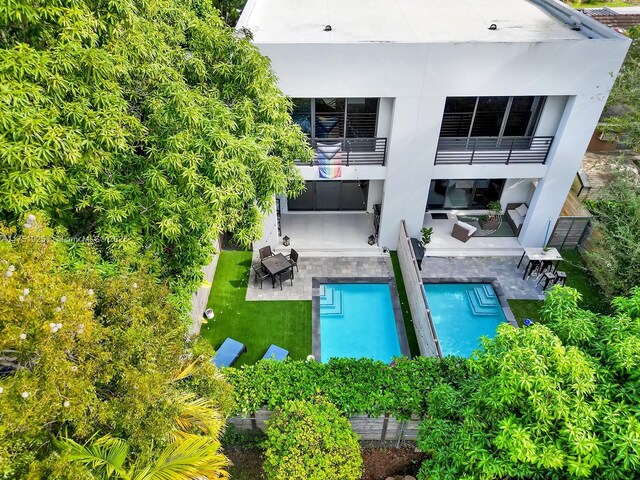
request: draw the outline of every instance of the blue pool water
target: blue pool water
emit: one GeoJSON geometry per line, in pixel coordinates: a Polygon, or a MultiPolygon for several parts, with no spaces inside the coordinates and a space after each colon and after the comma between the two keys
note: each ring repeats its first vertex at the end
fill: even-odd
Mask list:
{"type": "Polygon", "coordinates": [[[323,284],[320,288],[320,305],[321,361],[325,362],[334,357],[370,358],[390,362],[394,356],[400,356],[401,352],[395,322],[389,285],[385,284],[323,284]]]}
{"type": "Polygon", "coordinates": [[[506,320],[498,299],[491,284],[454,284],[424,284],[425,290],[438,338],[444,355],[455,355],[465,357],[469,357],[473,351],[479,347],[479,337],[484,336],[492,338],[496,335],[498,325],[506,320]]]}

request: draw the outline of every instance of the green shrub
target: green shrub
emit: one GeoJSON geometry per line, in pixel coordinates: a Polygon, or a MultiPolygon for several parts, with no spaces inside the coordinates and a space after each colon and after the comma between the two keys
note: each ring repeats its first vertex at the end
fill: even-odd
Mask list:
{"type": "Polygon", "coordinates": [[[316,399],[312,402],[300,400],[285,403],[271,418],[267,423],[264,460],[263,468],[269,480],[328,480],[355,480],[361,478],[362,468],[362,460],[357,435],[352,431],[348,421],[335,406],[323,400],[316,399]]]}
{"type": "Polygon", "coordinates": [[[238,369],[225,369],[225,376],[233,387],[237,414],[247,415],[262,408],[273,410],[281,407],[288,401],[303,399],[309,400],[320,394],[348,416],[358,414],[374,416],[390,414],[398,418],[408,418],[413,414],[421,416],[426,413],[427,395],[433,388],[444,383],[457,387],[470,375],[464,358],[453,357],[439,358],[419,357],[415,359],[399,359],[391,366],[383,362],[366,359],[333,359],[326,363],[297,361],[277,362],[261,362],[238,369]]]}

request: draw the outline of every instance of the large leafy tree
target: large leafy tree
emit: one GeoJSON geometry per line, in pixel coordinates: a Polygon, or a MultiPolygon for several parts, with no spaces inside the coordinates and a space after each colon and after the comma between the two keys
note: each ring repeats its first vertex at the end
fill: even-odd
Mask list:
{"type": "Polygon", "coordinates": [[[499,479],[508,478],[541,479],[591,478],[618,479],[636,478],[640,472],[640,387],[638,374],[640,365],[640,290],[631,299],[617,299],[617,317],[602,317],[576,307],[580,296],[574,289],[555,287],[542,309],[548,324],[518,330],[504,324],[495,339],[483,341],[484,349],[477,352],[469,362],[477,377],[458,391],[447,385],[432,390],[428,399],[430,417],[422,423],[419,445],[433,456],[422,465],[420,477],[424,479],[499,479]]]}
{"type": "Polygon", "coordinates": [[[603,132],[605,137],[611,140],[624,143],[636,151],[640,151],[640,27],[636,26],[629,29],[627,35],[632,39],[632,43],[609,97],[603,118],[601,118],[598,128],[603,132]]]}
{"type": "Polygon", "coordinates": [[[23,233],[0,224],[0,232],[5,239],[0,244],[0,473],[5,478],[92,478],[82,464],[69,464],[69,458],[53,449],[52,439],[64,437],[83,445],[101,435],[110,435],[127,443],[131,465],[167,466],[161,450],[172,452],[171,459],[176,460],[185,455],[193,460],[195,452],[203,454],[207,464],[224,462],[216,439],[230,406],[229,388],[204,355],[187,341],[186,328],[170,298],[170,289],[146,273],[130,273],[124,268],[105,268],[89,246],[53,241],[53,235],[63,237],[65,232],[42,227],[41,220],[31,216],[23,233]]]}
{"type": "Polygon", "coordinates": [[[222,231],[233,232],[238,242],[247,244],[261,234],[261,214],[272,205],[274,193],[298,193],[304,186],[292,160],[309,158],[310,150],[301,131],[293,124],[288,113],[290,103],[279,91],[267,60],[245,39],[224,24],[209,0],[56,0],[44,3],[20,0],[0,4],[0,215],[12,221],[30,209],[43,209],[56,225],[64,225],[72,235],[97,235],[102,241],[101,253],[108,258],[136,257],[145,252],[157,260],[162,274],[183,285],[200,281],[200,266],[208,261],[212,240],[222,231]]]}

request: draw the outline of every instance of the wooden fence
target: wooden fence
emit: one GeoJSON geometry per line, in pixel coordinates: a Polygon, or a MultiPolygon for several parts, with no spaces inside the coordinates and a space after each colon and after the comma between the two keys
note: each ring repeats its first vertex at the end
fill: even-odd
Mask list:
{"type": "Polygon", "coordinates": [[[553,247],[561,249],[570,248],[579,248],[584,249],[586,243],[587,243],[592,232],[591,219],[588,217],[563,216],[558,218],[553,231],[547,243],[548,247],[553,247]]]}
{"type": "MultiPolygon", "coordinates": [[[[203,283],[193,295],[192,298],[192,304],[191,315],[192,323],[189,329],[189,334],[194,335],[199,334],[204,314],[208,301],[215,272],[217,265],[219,254],[215,252],[210,263],[202,267],[203,277],[203,283]]],[[[214,247],[219,253],[221,244],[218,238],[214,243],[214,247]]]]}
{"type": "MultiPolygon", "coordinates": [[[[409,420],[399,420],[391,416],[387,415],[378,417],[357,416],[353,416],[348,419],[354,432],[358,434],[361,440],[376,441],[393,441],[399,444],[406,440],[417,440],[420,419],[417,417],[413,417],[409,420]]],[[[274,412],[267,410],[259,410],[247,417],[232,417],[227,420],[228,423],[233,425],[240,430],[265,430],[265,423],[271,416],[274,412]]]]}
{"type": "Polygon", "coordinates": [[[421,274],[417,262],[410,238],[407,233],[405,222],[401,221],[397,250],[400,267],[407,295],[413,323],[416,334],[421,355],[424,356],[443,357],[428,305],[421,274]]]}

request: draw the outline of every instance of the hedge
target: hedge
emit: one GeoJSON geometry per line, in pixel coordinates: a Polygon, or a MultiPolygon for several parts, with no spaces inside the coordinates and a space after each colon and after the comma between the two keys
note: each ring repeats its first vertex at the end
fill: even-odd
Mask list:
{"type": "Polygon", "coordinates": [[[245,416],[260,409],[274,410],[293,400],[309,400],[321,394],[346,415],[363,415],[376,416],[388,414],[401,419],[406,419],[413,415],[423,416],[426,412],[426,396],[436,385],[449,384],[456,388],[470,375],[466,359],[455,357],[436,358],[420,357],[414,359],[398,359],[391,366],[384,362],[367,359],[333,359],[326,363],[298,361],[275,362],[270,360],[258,362],[254,365],[225,369],[224,374],[233,387],[236,405],[235,414],[245,416]]]}

